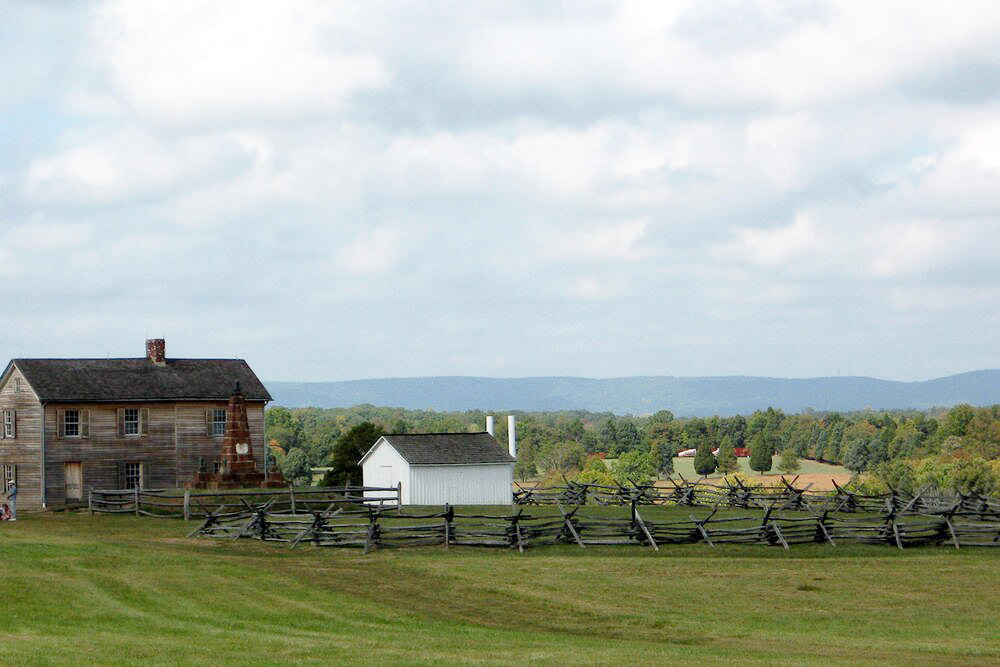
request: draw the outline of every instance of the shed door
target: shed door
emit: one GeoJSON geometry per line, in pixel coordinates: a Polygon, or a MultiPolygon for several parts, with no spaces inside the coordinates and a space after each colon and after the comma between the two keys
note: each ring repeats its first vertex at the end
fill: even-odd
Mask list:
{"type": "Polygon", "coordinates": [[[68,463],[64,466],[65,476],[65,497],[67,502],[78,502],[82,501],[82,464],[78,462],[68,463]]]}

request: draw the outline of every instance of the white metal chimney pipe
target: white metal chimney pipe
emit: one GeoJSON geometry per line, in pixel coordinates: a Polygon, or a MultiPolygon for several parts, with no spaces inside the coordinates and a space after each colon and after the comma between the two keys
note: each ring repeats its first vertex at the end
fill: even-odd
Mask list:
{"type": "Polygon", "coordinates": [[[494,417],[491,415],[486,415],[486,432],[491,436],[495,436],[494,421],[494,417]]]}
{"type": "Polygon", "coordinates": [[[517,454],[515,416],[510,414],[508,417],[508,433],[509,453],[511,457],[516,458],[517,454]]]}

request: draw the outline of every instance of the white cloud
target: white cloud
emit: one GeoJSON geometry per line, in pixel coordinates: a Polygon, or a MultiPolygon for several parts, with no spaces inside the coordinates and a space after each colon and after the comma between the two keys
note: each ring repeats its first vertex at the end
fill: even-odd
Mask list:
{"type": "MultiPolygon", "coordinates": [[[[98,323],[141,337],[141,325],[177,330],[194,355],[251,339],[240,331],[253,325],[255,364],[288,379],[463,372],[478,364],[500,374],[829,373],[839,367],[927,376],[894,359],[888,341],[906,338],[914,349],[930,349],[935,317],[968,323],[962,347],[934,352],[936,368],[962,371],[994,344],[983,324],[1000,311],[995,241],[1000,234],[1000,45],[1000,4],[741,3],[643,2],[456,4],[303,0],[200,3],[103,2],[82,25],[78,10],[19,11],[13,40],[0,41],[0,79],[16,100],[0,102],[0,211],[0,272],[22,298],[85,315],[92,344],[107,345],[98,323]],[[349,358],[316,364],[313,346],[353,350],[349,358]],[[374,328],[408,327],[407,346],[391,334],[370,335],[374,328]],[[43,42],[49,22],[59,38],[43,42]],[[142,312],[131,324],[120,312],[142,312]]],[[[21,321],[8,335],[35,344],[40,328],[21,321]]]]}
{"type": "Polygon", "coordinates": [[[155,197],[173,194],[176,189],[206,182],[241,168],[248,162],[247,155],[238,142],[227,136],[198,137],[169,143],[155,136],[132,127],[70,147],[54,156],[36,158],[28,169],[26,181],[27,192],[34,200],[72,205],[104,205],[138,197],[155,197]]]}
{"type": "Polygon", "coordinates": [[[648,225],[648,219],[638,219],[623,222],[571,228],[541,228],[534,231],[534,240],[531,244],[533,260],[537,262],[556,261],[570,262],[578,264],[609,261],[622,262],[637,262],[649,253],[641,244],[648,225]]]}
{"type": "Polygon", "coordinates": [[[290,120],[338,110],[354,93],[383,86],[390,76],[377,57],[361,48],[346,48],[338,38],[350,30],[350,4],[296,0],[285,2],[225,0],[208,4],[191,0],[182,0],[167,4],[128,1],[108,2],[99,10],[95,33],[99,59],[105,62],[117,90],[134,110],[154,122],[184,126],[253,121],[290,120]]]}

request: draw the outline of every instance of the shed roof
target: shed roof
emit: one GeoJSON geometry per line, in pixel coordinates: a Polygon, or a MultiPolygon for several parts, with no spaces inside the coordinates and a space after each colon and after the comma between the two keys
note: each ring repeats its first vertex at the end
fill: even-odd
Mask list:
{"type": "Polygon", "coordinates": [[[165,365],[159,367],[145,358],[121,358],[117,359],[13,359],[4,374],[14,365],[19,369],[40,400],[47,402],[108,402],[186,400],[225,400],[232,394],[236,381],[240,383],[242,393],[247,400],[272,400],[269,393],[245,361],[240,359],[167,359],[165,365]]]}
{"type": "Polygon", "coordinates": [[[382,437],[411,465],[435,465],[515,463],[516,459],[509,454],[488,432],[474,433],[387,434],[382,437]]]}

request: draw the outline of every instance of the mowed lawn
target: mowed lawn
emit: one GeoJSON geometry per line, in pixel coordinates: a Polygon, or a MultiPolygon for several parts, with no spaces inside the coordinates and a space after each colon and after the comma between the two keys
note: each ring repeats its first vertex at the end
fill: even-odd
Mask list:
{"type": "MultiPolygon", "coordinates": [[[[787,476],[791,477],[797,474],[814,475],[818,474],[836,476],[851,476],[851,471],[842,466],[824,463],[807,459],[799,459],[800,470],[787,476]]],[[[689,480],[696,479],[700,477],[694,470],[694,457],[675,457],[673,461],[675,473],[679,473],[689,480]]],[[[737,459],[740,472],[750,476],[756,476],[760,474],[750,469],[748,457],[741,457],[737,459]]],[[[765,477],[777,476],[781,473],[778,469],[779,456],[773,456],[772,469],[765,477]]],[[[723,475],[714,473],[710,478],[717,478],[723,475]]]]}
{"type": "Polygon", "coordinates": [[[682,661],[710,664],[998,664],[1000,655],[1000,550],[926,548],[901,551],[885,547],[808,545],[784,550],[764,547],[665,546],[658,554],[642,547],[552,547],[532,549],[523,555],[504,550],[435,547],[378,551],[364,557],[359,550],[287,549],[280,545],[184,538],[197,523],[120,516],[50,513],[0,525],[0,664],[433,664],[437,663],[654,664],[682,661]]]}

